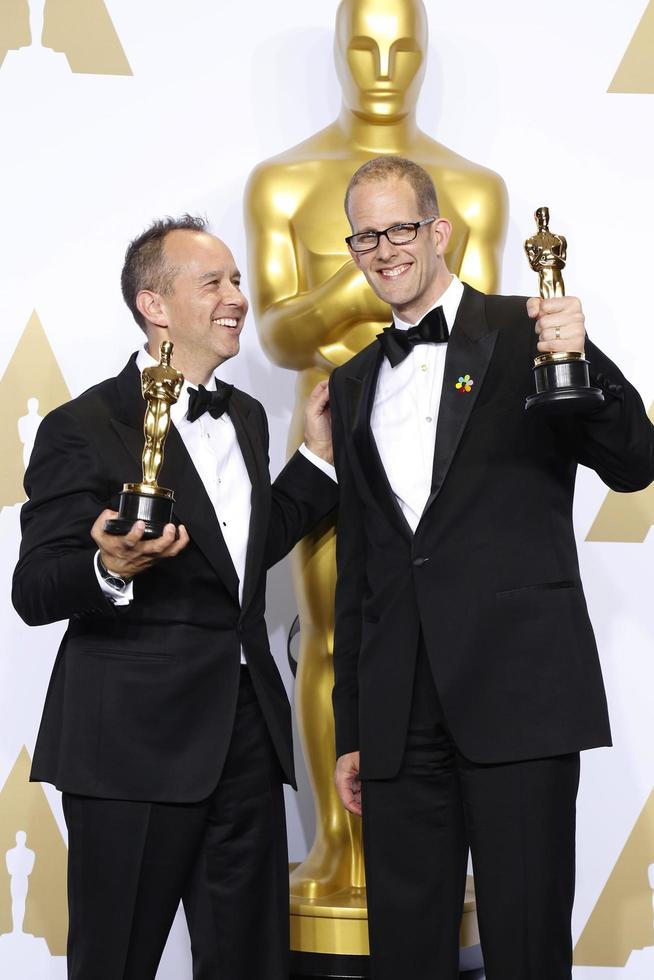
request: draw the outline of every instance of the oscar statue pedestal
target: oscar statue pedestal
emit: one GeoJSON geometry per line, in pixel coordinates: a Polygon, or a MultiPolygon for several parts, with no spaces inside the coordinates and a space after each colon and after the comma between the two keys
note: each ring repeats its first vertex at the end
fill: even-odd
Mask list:
{"type": "MultiPolygon", "coordinates": [[[[348,978],[363,980],[370,977],[366,895],[365,889],[347,889],[315,900],[290,894],[291,980],[341,980],[348,978]]],[[[481,965],[473,876],[468,876],[460,933],[461,965],[463,969],[472,969],[481,965]]],[[[411,980],[411,963],[407,962],[405,976],[397,980],[411,980]]]]}
{"type": "Polygon", "coordinates": [[[603,392],[590,384],[589,371],[589,363],[580,352],[559,352],[537,357],[534,362],[533,375],[535,392],[526,399],[526,409],[544,409],[552,414],[579,411],[599,406],[604,400],[603,392]]]}

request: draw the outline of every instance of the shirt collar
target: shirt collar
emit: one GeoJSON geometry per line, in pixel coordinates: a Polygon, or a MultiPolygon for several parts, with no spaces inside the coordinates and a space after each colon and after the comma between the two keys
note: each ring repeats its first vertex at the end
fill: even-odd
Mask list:
{"type": "MultiPolygon", "coordinates": [[[[456,275],[452,274],[449,285],[430,309],[423,316],[438,306],[442,306],[446,322],[451,333],[463,294],[463,284],[456,275]]],[[[394,312],[393,317],[396,328],[403,330],[409,329],[414,324],[401,320],[394,312]]]]}
{"type": "MultiPolygon", "coordinates": [[[[171,418],[176,427],[185,420],[188,409],[189,397],[189,388],[197,388],[197,385],[192,384],[185,379],[177,402],[171,406],[171,418]]],[[[158,362],[148,351],[146,346],[142,346],[137,353],[136,366],[141,373],[145,367],[155,366],[158,362]]],[[[214,390],[217,377],[217,368],[212,374],[206,387],[214,390]]]]}

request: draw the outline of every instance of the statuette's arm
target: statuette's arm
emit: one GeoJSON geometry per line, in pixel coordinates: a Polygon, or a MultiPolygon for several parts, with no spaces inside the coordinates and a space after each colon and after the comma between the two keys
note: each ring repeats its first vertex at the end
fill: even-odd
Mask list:
{"type": "Polygon", "coordinates": [[[466,210],[464,201],[462,207],[463,217],[469,229],[460,265],[457,264],[456,256],[448,257],[448,268],[457,271],[459,278],[485,293],[494,293],[498,291],[501,277],[502,256],[506,232],[508,209],[508,196],[504,182],[498,178],[483,188],[477,188],[477,197],[466,210]],[[496,215],[494,221],[488,222],[488,214],[496,215]]]}
{"type": "Polygon", "coordinates": [[[499,242],[494,234],[489,234],[487,229],[471,229],[458,273],[459,278],[464,282],[473,283],[481,292],[492,293],[497,291],[501,275],[501,262],[503,243],[503,238],[499,242]]]}
{"type": "MultiPolygon", "coordinates": [[[[258,325],[263,346],[274,361],[284,367],[299,370],[319,365],[316,352],[318,347],[325,347],[340,340],[345,329],[359,322],[371,322],[371,301],[369,288],[362,274],[350,259],[329,279],[310,291],[279,300],[259,312],[258,325]]],[[[386,305],[379,303],[380,330],[390,320],[390,311],[386,305]]]]}
{"type": "Polygon", "coordinates": [[[388,307],[374,298],[362,274],[350,259],[344,257],[342,266],[330,277],[312,289],[301,290],[299,262],[294,245],[294,236],[290,221],[273,206],[263,207],[266,195],[273,192],[255,173],[246,191],[246,223],[250,229],[248,267],[258,271],[250,283],[251,295],[262,345],[273,361],[286,368],[301,370],[324,365],[319,359],[318,349],[339,341],[345,329],[361,322],[369,322],[377,315],[381,327],[389,322],[390,314],[388,307]]]}

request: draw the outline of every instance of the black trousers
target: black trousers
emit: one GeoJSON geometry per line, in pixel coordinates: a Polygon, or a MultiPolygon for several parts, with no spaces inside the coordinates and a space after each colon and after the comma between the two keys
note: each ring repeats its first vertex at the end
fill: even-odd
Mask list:
{"type": "Polygon", "coordinates": [[[287,846],[281,770],[246,669],[242,668],[236,719],[227,759],[218,786],[208,799],[191,805],[108,800],[64,794],[63,803],[69,835],[68,897],[69,907],[68,974],[70,980],[153,980],[180,899],[184,901],[193,947],[193,980],[288,980],[289,935],[287,846]]]}
{"type": "Polygon", "coordinates": [[[364,850],[367,881],[372,980],[391,980],[410,975],[413,980],[456,980],[458,976],[458,943],[469,848],[472,855],[479,927],[487,980],[570,980],[572,965],[571,919],[575,874],[575,817],[579,772],[579,754],[498,765],[476,765],[460,755],[447,730],[423,644],[417,657],[412,710],[401,771],[391,780],[365,780],[362,787],[364,850]]]}

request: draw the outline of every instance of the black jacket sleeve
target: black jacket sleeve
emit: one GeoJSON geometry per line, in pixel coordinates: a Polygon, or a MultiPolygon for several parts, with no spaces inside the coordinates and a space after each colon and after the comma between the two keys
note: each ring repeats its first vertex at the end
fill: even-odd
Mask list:
{"type": "Polygon", "coordinates": [[[600,477],[611,489],[621,492],[638,491],[648,486],[654,479],[654,426],[648,417],[640,395],[611,360],[588,339],[586,346],[586,356],[590,363],[591,384],[600,388],[604,394],[604,403],[596,410],[557,421],[561,436],[568,441],[572,456],[580,463],[596,471],[600,477]]]}
{"type": "Polygon", "coordinates": [[[345,448],[342,415],[335,392],[333,380],[330,389],[335,464],[339,483],[340,498],[337,525],[336,555],[337,559],[337,581],[335,599],[334,671],[335,681],[332,698],[335,718],[336,757],[359,749],[358,696],[358,664],[362,627],[362,603],[366,588],[366,544],[362,510],[357,492],[354,486],[345,448]]]}
{"type": "Polygon", "coordinates": [[[92,562],[96,547],[90,535],[91,528],[101,511],[110,505],[111,489],[101,475],[97,452],[79,420],[69,406],[65,405],[49,414],[40,425],[25,477],[25,488],[29,499],[21,510],[22,538],[18,563],[13,576],[12,600],[17,612],[28,625],[41,625],[100,610],[111,615],[111,605],[104,596],[96,578],[92,562]]]}
{"type": "MultiPolygon", "coordinates": [[[[334,510],[339,498],[338,484],[309,460],[298,450],[293,455],[272,485],[271,491],[271,511],[266,542],[264,564],[269,568],[286,556],[296,543],[334,510]]],[[[259,406],[265,431],[265,445],[268,452],[268,425],[263,407],[259,406]]]]}

